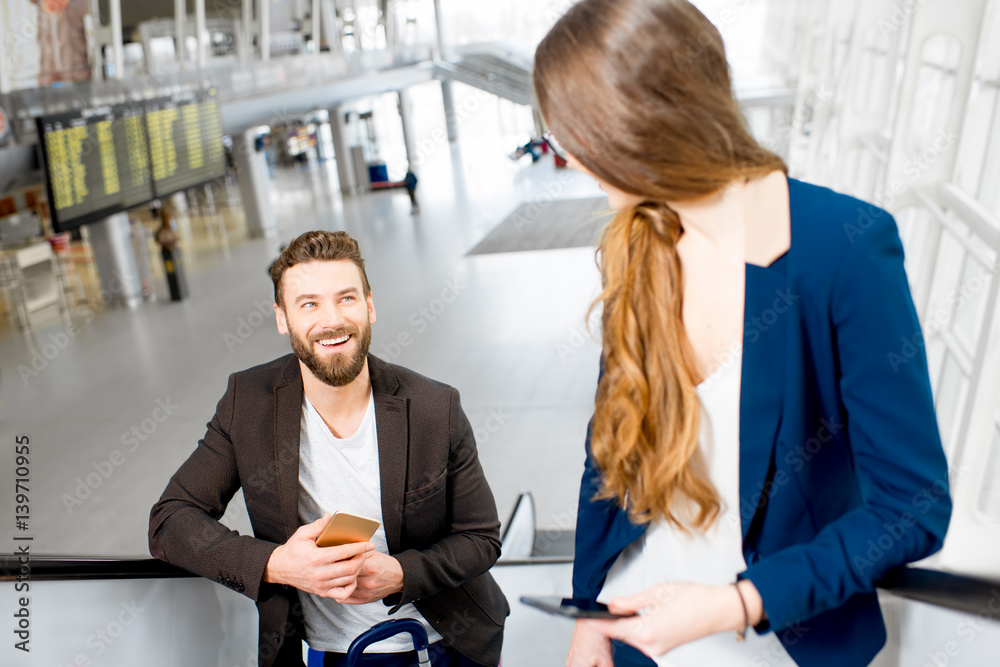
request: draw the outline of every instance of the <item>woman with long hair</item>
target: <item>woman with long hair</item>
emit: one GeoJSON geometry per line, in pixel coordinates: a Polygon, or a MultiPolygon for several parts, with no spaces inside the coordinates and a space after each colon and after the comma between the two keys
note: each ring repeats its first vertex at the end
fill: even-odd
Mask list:
{"type": "Polygon", "coordinates": [[[582,0],[568,11],[538,47],[534,75],[537,98],[555,145],[574,167],[599,180],[616,212],[600,243],[603,358],[581,487],[573,595],[608,601],[615,612],[641,612],[639,617],[613,621],[577,621],[567,665],[571,667],[774,665],[867,665],[886,641],[874,585],[890,570],[940,549],[951,512],[946,463],[936,421],[923,350],[898,364],[901,349],[921,333],[903,266],[903,251],[892,216],[870,204],[789,178],[784,162],[752,139],[733,95],[723,43],[717,29],[686,0],[582,0]]]}

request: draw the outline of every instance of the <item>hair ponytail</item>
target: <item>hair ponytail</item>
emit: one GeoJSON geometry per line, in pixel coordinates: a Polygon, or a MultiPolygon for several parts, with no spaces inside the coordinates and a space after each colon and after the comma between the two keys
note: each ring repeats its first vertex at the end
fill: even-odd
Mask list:
{"type": "Polygon", "coordinates": [[[614,498],[628,510],[633,520],[644,522],[660,517],[686,531],[685,522],[696,528],[708,526],[720,512],[719,494],[709,480],[698,445],[700,409],[694,386],[697,373],[693,353],[683,325],[683,274],[675,246],[682,232],[677,214],[666,205],[649,202],[617,214],[605,230],[599,250],[604,289],[590,310],[603,303],[603,350],[606,370],[598,389],[591,446],[593,455],[604,476],[598,498],[614,498]],[[698,507],[695,517],[678,517],[674,503],[678,493],[690,499],[698,507]]]}

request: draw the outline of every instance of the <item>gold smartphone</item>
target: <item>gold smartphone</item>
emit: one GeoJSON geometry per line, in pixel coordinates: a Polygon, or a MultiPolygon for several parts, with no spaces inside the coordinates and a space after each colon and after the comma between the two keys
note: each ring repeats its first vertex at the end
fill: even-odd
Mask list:
{"type": "Polygon", "coordinates": [[[322,533],[316,538],[315,543],[320,547],[329,547],[368,541],[373,536],[380,525],[380,521],[342,511],[337,511],[327,523],[322,533]]]}

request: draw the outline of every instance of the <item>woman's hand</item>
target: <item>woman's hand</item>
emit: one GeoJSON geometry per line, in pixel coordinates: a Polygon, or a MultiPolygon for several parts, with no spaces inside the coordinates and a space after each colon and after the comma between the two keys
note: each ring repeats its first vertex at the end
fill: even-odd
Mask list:
{"type": "Polygon", "coordinates": [[[597,628],[599,621],[587,620],[576,620],[570,649],[566,662],[566,667],[613,667],[610,639],[597,628]]]}
{"type": "MultiPolygon", "coordinates": [[[[718,632],[742,630],[745,626],[744,609],[734,585],[719,586],[680,582],[659,584],[634,596],[613,599],[609,603],[610,610],[617,613],[635,613],[644,610],[641,616],[613,621],[594,621],[594,628],[608,638],[624,641],[651,657],[658,657],[679,646],[718,632]]],[[[742,581],[740,588],[747,603],[751,626],[760,620],[762,610],[759,595],[750,581],[742,581]]]]}

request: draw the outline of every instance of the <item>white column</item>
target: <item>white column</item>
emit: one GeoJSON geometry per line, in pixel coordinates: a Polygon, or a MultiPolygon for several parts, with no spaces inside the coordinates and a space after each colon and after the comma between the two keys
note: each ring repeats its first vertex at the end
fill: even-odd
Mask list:
{"type": "MultiPolygon", "coordinates": [[[[100,21],[100,0],[90,0],[90,11],[89,16],[85,18],[85,29],[89,22],[90,33],[87,39],[87,47],[91,68],[91,80],[97,81],[105,79],[104,69],[103,48],[102,36],[104,32],[104,26],[100,21]]],[[[4,29],[4,35],[8,34],[9,26],[4,29]]]]}
{"type": "Polygon", "coordinates": [[[391,49],[399,42],[399,33],[398,26],[393,13],[391,12],[388,0],[382,0],[380,3],[380,10],[382,15],[380,20],[384,27],[387,47],[391,49]]]}
{"type": "Polygon", "coordinates": [[[0,94],[8,93],[11,89],[10,70],[10,63],[6,56],[7,52],[6,42],[9,37],[9,27],[6,19],[8,11],[4,11],[0,13],[0,53],[3,57],[0,57],[0,94]]]}
{"type": "Polygon", "coordinates": [[[124,78],[123,40],[121,10],[121,0],[109,0],[110,18],[110,25],[112,36],[112,46],[114,77],[112,78],[120,79],[124,78]]]}
{"type": "Polygon", "coordinates": [[[256,130],[249,130],[245,132],[233,135],[233,152],[238,172],[238,180],[249,236],[257,238],[261,237],[270,238],[277,236],[278,232],[277,222],[271,202],[269,189],[270,185],[269,172],[264,153],[257,151],[255,146],[256,130]]]}
{"type": "Polygon", "coordinates": [[[175,40],[178,60],[181,71],[185,69],[187,56],[186,47],[186,4],[185,0],[174,0],[175,40]]]}
{"type": "Polygon", "coordinates": [[[357,6],[358,4],[357,0],[350,0],[350,6],[352,10],[354,18],[353,28],[354,32],[353,33],[355,44],[355,50],[359,52],[363,51],[363,47],[361,35],[362,28],[357,6]]]}
{"type": "Polygon", "coordinates": [[[206,63],[207,47],[207,28],[206,23],[205,0],[195,0],[196,22],[197,41],[198,45],[197,56],[197,64],[199,71],[203,71],[206,63]]]}
{"type": "Polygon", "coordinates": [[[327,39],[329,48],[332,53],[343,54],[343,48],[342,37],[337,18],[335,5],[333,0],[321,0],[323,6],[322,13],[323,33],[327,39]]]}
{"type": "Polygon", "coordinates": [[[345,107],[337,106],[329,110],[329,120],[331,129],[340,186],[342,196],[353,194],[356,184],[351,153],[348,143],[346,128],[344,120],[345,107]]]}
{"type": "Polygon", "coordinates": [[[535,130],[535,136],[540,137],[545,133],[546,127],[542,115],[537,107],[532,107],[532,117],[535,130]]]}
{"type": "Polygon", "coordinates": [[[110,295],[110,306],[124,305],[130,308],[136,308],[142,301],[142,285],[131,237],[132,231],[127,213],[117,213],[101,221],[91,224],[88,229],[90,242],[101,285],[102,291],[110,295]]]}
{"type": "Polygon", "coordinates": [[[257,5],[260,30],[260,35],[259,39],[261,50],[261,60],[267,62],[270,58],[270,0],[259,0],[257,5]]]}
{"type": "Polygon", "coordinates": [[[415,161],[416,153],[414,140],[415,134],[413,126],[411,97],[408,90],[402,90],[397,93],[398,97],[398,105],[403,134],[404,144],[409,171],[416,173],[416,166],[415,161]]]}
{"type": "Polygon", "coordinates": [[[253,43],[254,29],[253,9],[252,0],[242,0],[243,45],[240,56],[241,62],[248,63],[253,61],[254,47],[253,43]]]}
{"type": "Polygon", "coordinates": [[[321,17],[322,13],[321,6],[321,0],[312,0],[312,15],[311,19],[312,23],[312,36],[315,48],[315,55],[319,57],[321,50],[321,36],[322,32],[321,27],[321,17]]]}
{"type": "MultiPolygon", "coordinates": [[[[445,112],[447,135],[450,142],[455,142],[458,138],[458,125],[452,83],[449,79],[441,79],[443,104],[445,112]]],[[[437,60],[442,59],[444,51],[443,24],[440,0],[434,0],[434,11],[436,31],[436,37],[433,56],[437,60]]]]}
{"type": "Polygon", "coordinates": [[[434,8],[435,23],[436,29],[436,38],[434,46],[435,47],[433,55],[435,59],[442,59],[444,50],[443,39],[441,4],[440,0],[434,0],[433,4],[434,8]]]}
{"type": "Polygon", "coordinates": [[[445,112],[447,134],[449,142],[455,142],[458,138],[458,119],[455,105],[454,94],[451,80],[447,79],[442,79],[441,84],[443,104],[445,112]]]}

